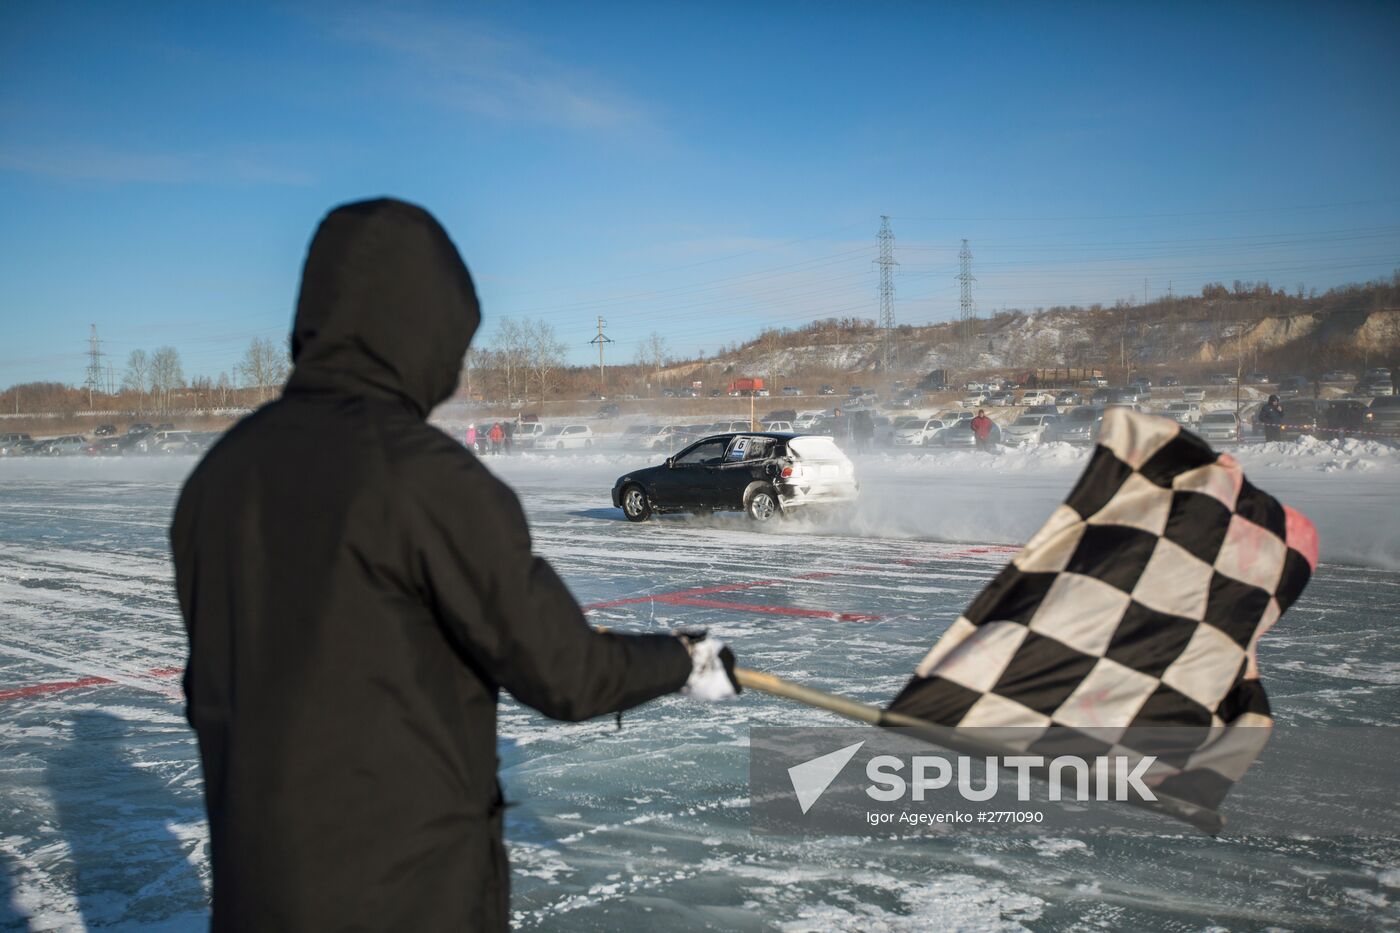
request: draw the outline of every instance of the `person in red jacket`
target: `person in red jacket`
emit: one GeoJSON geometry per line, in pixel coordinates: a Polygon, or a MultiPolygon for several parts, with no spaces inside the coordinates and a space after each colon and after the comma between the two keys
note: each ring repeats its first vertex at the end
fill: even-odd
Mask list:
{"type": "Polygon", "coordinates": [[[491,447],[491,451],[494,455],[500,452],[504,438],[504,431],[500,423],[496,422],[491,428],[488,435],[491,447]]]}
{"type": "Polygon", "coordinates": [[[993,423],[985,414],[984,410],[979,409],[970,424],[971,428],[975,435],[978,449],[988,449],[990,445],[990,437],[993,423]]]}

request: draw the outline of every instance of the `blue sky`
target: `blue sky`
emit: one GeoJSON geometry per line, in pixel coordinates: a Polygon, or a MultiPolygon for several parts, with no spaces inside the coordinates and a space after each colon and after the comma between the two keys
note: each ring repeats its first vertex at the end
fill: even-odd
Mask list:
{"type": "Polygon", "coordinates": [[[654,329],[679,353],[708,352],[770,324],[794,325],[824,316],[876,316],[875,236],[881,214],[890,214],[898,245],[897,318],[917,324],[957,315],[956,252],[961,236],[971,240],[979,311],[1134,298],[1240,278],[1319,288],[1392,274],[1400,262],[1400,4],[493,3],[469,4],[69,4],[12,0],[0,6],[0,385],[36,379],[82,382],[88,326],[95,322],[118,370],[130,349],[176,345],[190,377],[230,371],[252,337],[286,335],[306,242],[321,214],[342,201],[387,193],[423,203],[444,221],[476,277],[487,323],[522,315],[551,321],[576,362],[589,361],[596,315],[603,314],[622,360],[654,329]]]}

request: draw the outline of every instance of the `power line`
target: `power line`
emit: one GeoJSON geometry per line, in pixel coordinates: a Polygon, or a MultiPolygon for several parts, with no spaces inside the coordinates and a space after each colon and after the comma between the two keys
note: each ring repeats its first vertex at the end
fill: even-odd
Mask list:
{"type": "Polygon", "coordinates": [[[895,330],[893,271],[898,264],[893,258],[894,244],[894,236],[890,227],[888,216],[882,214],[880,231],[877,236],[879,256],[876,262],[880,267],[879,296],[880,313],[879,324],[882,331],[882,342],[881,365],[882,371],[889,372],[893,369],[895,361],[895,351],[894,328],[895,330]]]}

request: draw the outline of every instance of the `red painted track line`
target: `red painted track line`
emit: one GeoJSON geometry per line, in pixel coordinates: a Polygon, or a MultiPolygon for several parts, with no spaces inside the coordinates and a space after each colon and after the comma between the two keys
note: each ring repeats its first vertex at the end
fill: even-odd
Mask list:
{"type": "Polygon", "coordinates": [[[824,619],[849,622],[879,621],[879,616],[856,613],[846,613],[762,604],[739,603],[689,597],[673,596],[656,599],[659,602],[674,605],[684,605],[740,611],[824,619]]]}
{"type": "MultiPolygon", "coordinates": [[[[680,605],[851,622],[879,621],[880,616],[860,613],[849,613],[762,604],[739,603],[702,598],[710,595],[807,580],[816,580],[842,576],[841,572],[825,572],[817,571],[782,579],[767,579],[709,586],[597,602],[581,606],[585,612],[612,607],[657,602],[680,605]]],[[[70,681],[51,682],[0,690],[0,702],[44,695],[95,686],[117,685],[120,681],[98,676],[91,676],[70,681]]],[[[898,559],[893,562],[906,566],[919,566],[937,561],[975,555],[1018,552],[1020,548],[990,545],[963,549],[926,560],[898,559]]],[[[183,674],[183,667],[154,668],[143,676],[153,678],[167,678],[183,674]]],[[[855,571],[884,569],[880,566],[856,567],[855,571]]]]}
{"type": "Polygon", "coordinates": [[[758,587],[784,584],[800,580],[812,580],[839,576],[834,572],[815,572],[799,575],[786,579],[769,579],[686,589],[603,601],[584,605],[582,610],[587,611],[625,605],[633,605],[684,597],[696,597],[719,593],[730,592],[758,587]]]}
{"type": "MultiPolygon", "coordinates": [[[[121,682],[109,678],[97,676],[91,676],[74,680],[36,684],[24,687],[0,690],[0,702],[16,699],[43,695],[94,686],[116,685],[121,682]]],[[[159,668],[152,670],[141,676],[153,678],[166,678],[183,674],[183,668],[159,668]]]]}

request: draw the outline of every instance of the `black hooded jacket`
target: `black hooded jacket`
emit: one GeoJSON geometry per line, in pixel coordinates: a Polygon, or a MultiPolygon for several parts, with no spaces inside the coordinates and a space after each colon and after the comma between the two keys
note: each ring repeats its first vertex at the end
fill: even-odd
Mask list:
{"type": "Polygon", "coordinates": [[[295,369],[282,397],[241,422],[207,454],[182,491],[171,532],[178,594],[191,645],[185,685],[188,718],[199,736],[212,841],[213,928],[247,930],[456,930],[505,928],[508,893],[496,772],[496,701],[501,688],[550,717],[575,721],[633,706],[682,687],[691,669],[687,650],[670,635],[620,636],[595,632],[550,564],[534,555],[517,498],[460,445],[424,422],[430,409],[454,391],[461,359],[480,318],[473,283],[453,244],[429,213],[399,201],[348,204],[325,217],[307,256],[293,334],[295,369]]]}

